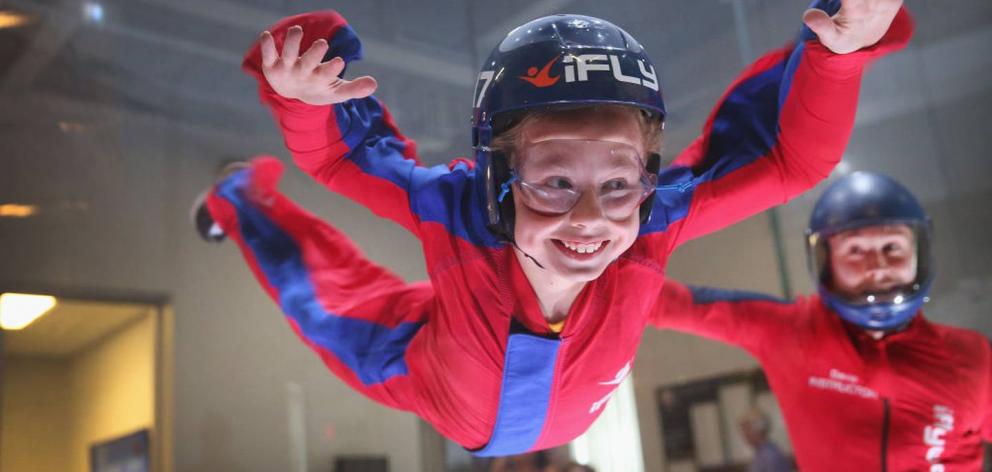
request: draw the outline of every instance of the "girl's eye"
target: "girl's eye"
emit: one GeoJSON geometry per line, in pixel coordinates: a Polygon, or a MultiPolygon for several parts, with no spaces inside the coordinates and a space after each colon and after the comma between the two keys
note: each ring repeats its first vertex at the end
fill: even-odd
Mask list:
{"type": "Polygon", "coordinates": [[[622,179],[615,179],[607,182],[603,184],[603,190],[608,192],[612,191],[625,190],[628,186],[626,181],[622,179]]]}
{"type": "Polygon", "coordinates": [[[546,186],[555,189],[560,189],[565,190],[572,189],[573,187],[572,183],[567,179],[563,177],[553,177],[546,180],[544,184],[546,186]]]}

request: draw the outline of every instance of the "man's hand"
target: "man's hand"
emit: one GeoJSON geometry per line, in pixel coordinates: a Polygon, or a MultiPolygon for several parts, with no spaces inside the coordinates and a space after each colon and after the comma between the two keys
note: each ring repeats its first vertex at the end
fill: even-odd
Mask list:
{"type": "Polygon", "coordinates": [[[875,44],[883,37],[903,3],[903,0],[843,0],[839,11],[832,17],[821,9],[810,9],[804,12],[803,21],[818,36],[821,43],[836,54],[846,54],[875,44]]]}
{"type": "Polygon", "coordinates": [[[364,76],[349,81],[339,77],[345,66],[343,59],[335,57],[326,62],[320,62],[330,47],[325,39],[315,40],[306,52],[299,54],[303,31],[300,26],[293,26],[287,32],[281,56],[277,51],[274,39],[269,31],[262,32],[261,42],[262,70],[266,79],[275,92],[284,97],[296,99],[312,105],[325,105],[339,103],[355,98],[363,98],[372,94],[378,85],[372,76],[364,76]]]}

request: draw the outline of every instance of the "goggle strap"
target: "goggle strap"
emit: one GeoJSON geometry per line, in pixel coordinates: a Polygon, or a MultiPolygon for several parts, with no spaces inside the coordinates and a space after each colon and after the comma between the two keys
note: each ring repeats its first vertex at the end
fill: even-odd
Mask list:
{"type": "Polygon", "coordinates": [[[519,178],[515,172],[511,172],[511,177],[505,182],[501,185],[500,189],[500,193],[497,199],[499,203],[503,202],[506,196],[511,190],[511,185],[515,182],[519,180],[519,178]]]}

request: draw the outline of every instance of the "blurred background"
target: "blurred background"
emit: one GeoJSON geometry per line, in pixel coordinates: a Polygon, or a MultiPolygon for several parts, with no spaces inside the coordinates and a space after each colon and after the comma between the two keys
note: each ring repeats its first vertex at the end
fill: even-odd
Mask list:
{"type": "MultiPolygon", "coordinates": [[[[260,31],[284,16],[327,7],[341,11],[363,40],[366,59],[349,67],[350,75],[371,74],[379,80],[378,96],[389,105],[402,131],[416,140],[425,165],[439,164],[470,153],[469,116],[478,67],[493,46],[513,27],[535,17],[561,12],[598,16],[622,26],[644,45],[659,70],[669,110],[664,154],[671,159],[696,136],[712,106],[743,64],[795,37],[805,0],[590,1],[582,0],[281,1],[277,0],[0,0],[0,293],[44,294],[57,298],[23,300],[56,308],[25,329],[1,331],[0,468],[3,472],[113,470],[200,471],[377,471],[534,470],[539,466],[575,461],[603,471],[745,470],[752,453],[737,424],[755,404],[769,417],[771,436],[787,454],[790,449],[775,402],[754,360],[742,351],[681,334],[651,330],[644,338],[633,374],[589,436],[539,458],[485,462],[472,459],[413,416],[376,406],[339,383],[287,327],[274,304],[260,291],[233,244],[207,245],[195,235],[187,215],[191,204],[224,162],[267,153],[288,159],[274,122],[256,98],[254,82],[239,71],[240,57],[260,31]]],[[[910,48],[880,61],[866,74],[853,139],[834,177],[862,168],[887,172],[914,190],[934,219],[938,276],[927,312],[931,319],[992,334],[992,158],[992,4],[986,0],[906,1],[918,21],[910,48]]],[[[801,235],[821,186],[787,205],[681,248],[670,265],[671,275],[688,282],[791,296],[812,292],[801,235]]],[[[367,254],[409,280],[426,278],[418,243],[404,231],[331,193],[291,168],[281,187],[287,194],[348,233],[367,254]]]]}

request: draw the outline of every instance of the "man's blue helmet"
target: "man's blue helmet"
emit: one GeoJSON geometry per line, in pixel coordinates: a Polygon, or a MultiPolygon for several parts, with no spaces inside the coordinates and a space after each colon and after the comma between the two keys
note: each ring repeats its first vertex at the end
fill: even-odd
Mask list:
{"type": "Polygon", "coordinates": [[[858,171],[840,179],[829,187],[815,204],[806,233],[808,261],[820,294],[825,303],[848,322],[866,329],[885,331],[899,328],[911,320],[926,300],[933,279],[934,271],[930,248],[932,227],[930,220],[916,198],[902,185],[888,176],[874,172],[858,171]],[[881,225],[906,225],[914,232],[916,245],[916,277],[911,283],[880,293],[866,293],[854,295],[844,295],[833,289],[828,238],[838,233],[862,227],[881,225]]]}
{"type": "MultiPolygon", "coordinates": [[[[513,199],[499,200],[500,188],[510,177],[508,160],[490,148],[493,136],[506,129],[520,113],[544,109],[590,106],[606,104],[633,106],[663,121],[665,112],[659,78],[655,68],[639,43],[624,30],[602,19],[578,15],[553,15],[531,21],[512,30],[497,46],[483,65],[474,94],[472,128],[478,189],[485,198],[488,223],[491,230],[509,241],[513,240],[513,199]]],[[[653,195],[641,205],[641,221],[647,221],[653,201],[653,195]]],[[[652,156],[647,165],[649,172],[659,172],[660,159],[652,156]]]]}

